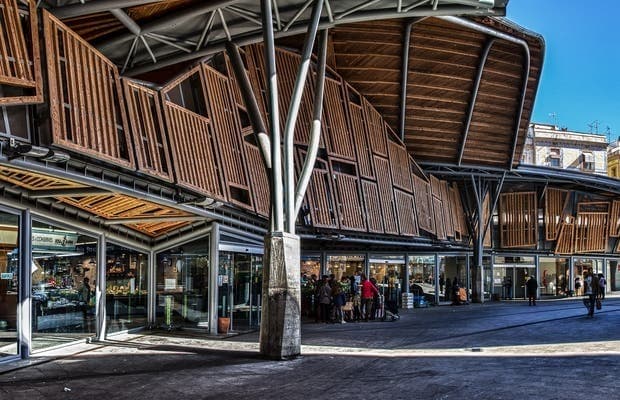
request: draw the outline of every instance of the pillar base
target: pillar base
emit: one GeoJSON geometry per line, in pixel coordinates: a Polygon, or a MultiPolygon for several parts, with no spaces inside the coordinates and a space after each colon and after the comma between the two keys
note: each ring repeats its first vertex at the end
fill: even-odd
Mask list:
{"type": "Polygon", "coordinates": [[[264,269],[263,274],[262,315],[260,330],[260,353],[267,358],[279,360],[296,358],[301,352],[301,302],[300,279],[300,241],[299,236],[281,232],[266,235],[265,242],[264,269]]]}

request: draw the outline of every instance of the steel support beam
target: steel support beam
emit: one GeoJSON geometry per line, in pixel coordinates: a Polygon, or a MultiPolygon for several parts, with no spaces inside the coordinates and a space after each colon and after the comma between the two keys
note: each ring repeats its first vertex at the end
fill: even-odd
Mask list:
{"type": "Polygon", "coordinates": [[[490,38],[486,43],[482,54],[482,58],[480,59],[476,78],[474,82],[474,87],[471,96],[465,125],[458,158],[457,165],[461,165],[463,156],[470,127],[481,81],[485,65],[493,45],[497,39],[495,38],[490,38]]]}
{"type": "MultiPolygon", "coordinates": [[[[172,13],[163,18],[159,18],[153,21],[140,26],[140,34],[142,35],[166,28],[175,25],[180,24],[189,19],[237,3],[239,0],[221,0],[217,1],[212,1],[201,4],[172,13]]],[[[97,44],[97,47],[105,49],[111,47],[116,46],[132,39],[135,33],[124,33],[111,38],[97,44]]]]}
{"type": "Polygon", "coordinates": [[[66,6],[54,8],[52,12],[58,19],[63,19],[81,16],[96,13],[110,11],[114,9],[127,8],[163,1],[161,0],[99,0],[95,1],[90,1],[86,3],[78,3],[66,6]]]}
{"type": "MultiPolygon", "coordinates": [[[[452,15],[469,15],[473,16],[490,15],[500,16],[505,14],[490,10],[480,9],[464,6],[447,6],[437,10],[427,7],[419,7],[410,11],[398,13],[394,10],[361,11],[338,20],[323,19],[319,25],[320,30],[332,28],[340,24],[365,22],[383,19],[439,16],[452,15]]],[[[227,40],[219,40],[214,42],[207,48],[203,48],[190,54],[163,55],[156,64],[144,64],[128,71],[125,75],[130,76],[138,75],[168,66],[201,58],[225,51],[225,44],[227,40]]],[[[236,35],[232,38],[235,44],[243,46],[259,42],[263,39],[262,30],[254,30],[236,35]]],[[[294,24],[287,30],[280,30],[273,36],[277,39],[301,34],[306,32],[307,21],[301,21],[294,24]]],[[[105,48],[133,39],[133,35],[127,33],[121,38],[111,39],[96,46],[105,51],[105,48]]],[[[236,25],[229,25],[229,30],[236,31],[236,25]]],[[[146,33],[144,26],[141,33],[146,33]]]]}
{"type": "Polygon", "coordinates": [[[185,222],[204,221],[208,219],[201,216],[162,216],[160,217],[146,217],[124,218],[118,218],[105,220],[102,224],[106,225],[133,224],[153,223],[162,222],[185,222]]]}
{"type": "MultiPolygon", "coordinates": [[[[403,40],[402,54],[401,77],[400,109],[399,126],[401,140],[404,142],[405,138],[406,112],[407,89],[408,81],[409,59],[411,36],[412,26],[420,19],[415,19],[407,22],[405,29],[403,40]]],[[[399,7],[400,9],[400,2],[399,7]]]]}
{"type": "Polygon", "coordinates": [[[282,164],[281,145],[280,122],[278,98],[277,72],[276,68],[274,36],[272,20],[272,8],[270,0],[261,0],[261,15],[263,23],[263,29],[264,55],[267,78],[268,94],[268,99],[271,133],[271,154],[272,166],[270,179],[271,183],[271,231],[281,232],[284,230],[283,195],[282,164]]]}
{"type": "Polygon", "coordinates": [[[520,94],[520,98],[518,114],[515,122],[515,126],[512,143],[512,148],[509,169],[513,168],[514,159],[523,110],[530,71],[531,61],[529,46],[525,40],[514,37],[507,34],[469,20],[451,16],[444,16],[439,18],[446,21],[474,30],[478,32],[516,44],[522,47],[525,55],[523,82],[520,94]]]}
{"type": "Polygon", "coordinates": [[[316,83],[314,100],[313,117],[310,139],[308,150],[296,189],[295,198],[294,215],[297,216],[302,204],[306,190],[313,172],[319,147],[321,134],[321,123],[323,104],[324,86],[326,65],[328,38],[328,30],[323,30],[320,35],[319,44],[318,69],[316,83]]]}
{"type": "MultiPolygon", "coordinates": [[[[323,0],[315,0],[312,12],[312,19],[307,31],[301,56],[300,64],[296,76],[296,80],[291,98],[287,116],[284,134],[284,147],[283,151],[284,159],[284,179],[286,222],[286,232],[294,234],[295,228],[296,215],[294,215],[295,207],[295,189],[294,152],[295,148],[294,143],[294,135],[296,124],[308,73],[313,49],[322,9],[323,4],[323,0]]],[[[315,104],[315,108],[322,106],[315,104]]],[[[320,119],[317,124],[320,128],[320,119]]],[[[318,142],[314,145],[318,146],[318,142]]],[[[314,162],[310,165],[314,166],[314,162]]],[[[316,157],[316,150],[314,154],[316,157]]]]}
{"type": "Polygon", "coordinates": [[[246,106],[253,129],[255,138],[260,148],[267,171],[271,169],[272,164],[271,160],[270,145],[270,140],[267,129],[262,118],[258,104],[239,52],[239,47],[231,42],[227,42],[226,49],[233,68],[233,72],[240,89],[243,100],[246,106]]]}

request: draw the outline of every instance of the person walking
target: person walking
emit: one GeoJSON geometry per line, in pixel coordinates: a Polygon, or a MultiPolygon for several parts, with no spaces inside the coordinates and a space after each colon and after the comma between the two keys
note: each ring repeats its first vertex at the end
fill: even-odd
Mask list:
{"type": "Polygon", "coordinates": [[[532,276],[527,280],[526,285],[526,286],[528,297],[528,305],[531,306],[536,306],[537,291],[538,287],[538,283],[534,276],[532,276]]]}
{"type": "Polygon", "coordinates": [[[591,268],[587,270],[587,275],[584,280],[583,283],[584,294],[588,297],[587,305],[588,311],[588,317],[593,317],[595,308],[596,302],[601,300],[597,299],[599,288],[599,281],[598,276],[594,275],[591,268]]]}

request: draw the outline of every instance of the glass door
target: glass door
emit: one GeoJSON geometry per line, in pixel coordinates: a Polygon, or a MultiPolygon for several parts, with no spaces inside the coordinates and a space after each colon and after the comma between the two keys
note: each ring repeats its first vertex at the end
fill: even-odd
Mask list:
{"type": "Polygon", "coordinates": [[[194,328],[207,329],[209,320],[208,308],[209,304],[208,298],[209,280],[209,236],[156,255],[157,267],[156,286],[157,302],[156,313],[158,325],[166,329],[181,328],[194,328]]]}
{"type": "Polygon", "coordinates": [[[98,258],[97,247],[97,238],[79,233],[69,229],[34,220],[32,224],[32,266],[31,270],[32,302],[31,324],[32,328],[32,349],[35,351],[96,335],[96,289],[102,283],[97,281],[97,262],[98,258]]]}
{"type": "Polygon", "coordinates": [[[18,216],[9,214],[4,212],[0,212],[0,357],[18,355],[18,328],[17,311],[19,292],[19,271],[18,236],[19,220],[18,216]]]}
{"type": "Polygon", "coordinates": [[[262,277],[262,256],[248,253],[228,252],[220,252],[220,270],[218,280],[219,318],[230,318],[230,330],[243,331],[257,329],[260,323],[261,311],[262,277]]]}

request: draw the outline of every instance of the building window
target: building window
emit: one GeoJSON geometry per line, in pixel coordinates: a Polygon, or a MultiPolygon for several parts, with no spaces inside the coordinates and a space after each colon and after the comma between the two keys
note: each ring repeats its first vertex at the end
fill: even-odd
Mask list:
{"type": "Polygon", "coordinates": [[[561,167],[561,152],[560,148],[550,148],[549,161],[549,166],[552,167],[561,167]]]}
{"type": "Polygon", "coordinates": [[[612,167],[611,170],[610,176],[613,177],[617,177],[617,171],[616,167],[612,167]]]}
{"type": "Polygon", "coordinates": [[[594,155],[590,152],[584,152],[582,155],[582,170],[585,171],[594,171],[595,169],[594,155]]]}

